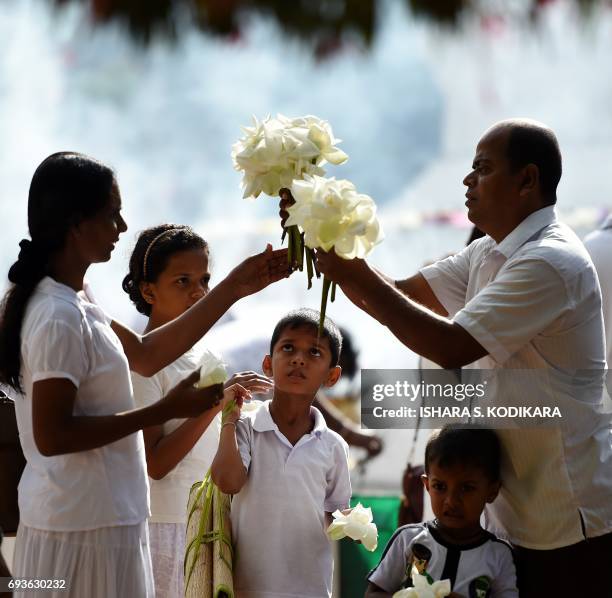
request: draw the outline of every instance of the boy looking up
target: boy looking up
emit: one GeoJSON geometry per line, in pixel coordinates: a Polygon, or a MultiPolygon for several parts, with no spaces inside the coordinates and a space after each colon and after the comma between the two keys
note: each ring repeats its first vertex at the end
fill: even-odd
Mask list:
{"type": "Polygon", "coordinates": [[[479,520],[486,504],[494,501],[500,488],[500,443],[494,431],[487,429],[470,429],[458,426],[446,426],[430,438],[426,447],[424,484],[430,496],[432,509],[436,518],[430,522],[403,526],[395,532],[386,547],[380,563],[368,576],[369,584],[365,598],[378,598],[389,597],[402,588],[412,586],[411,572],[413,566],[431,582],[450,578],[453,597],[480,598],[518,598],[515,567],[510,546],[482,528],[479,520]]]}
{"type": "Polygon", "coordinates": [[[256,411],[240,415],[240,405],[231,413],[222,427],[219,447],[211,468],[212,479],[222,491],[234,495],[231,512],[233,537],[236,556],[234,567],[234,585],[237,598],[319,598],[331,595],[333,566],[331,544],[325,532],[333,511],[348,508],[351,491],[348,464],[348,445],[339,435],[328,429],[321,414],[312,404],[320,387],[332,387],[342,374],[338,363],[342,339],[335,324],[326,317],[323,332],[318,336],[319,312],[302,309],[287,314],[274,328],[270,345],[270,354],[265,356],[262,368],[274,381],[274,396],[256,411]]]}

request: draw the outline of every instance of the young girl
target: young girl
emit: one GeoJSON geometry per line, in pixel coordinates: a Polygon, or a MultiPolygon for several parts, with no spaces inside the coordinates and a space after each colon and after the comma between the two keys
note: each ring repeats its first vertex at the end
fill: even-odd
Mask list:
{"type": "MultiPolygon", "coordinates": [[[[176,419],[143,430],[151,493],[151,517],[149,523],[149,534],[157,598],[179,598],[183,597],[183,559],[185,551],[186,506],[191,485],[203,476],[209,468],[218,446],[221,419],[217,415],[221,407],[217,406],[192,419],[176,419]]],[[[145,332],[154,330],[180,315],[208,293],[210,276],[208,244],[189,227],[165,224],[144,231],[140,234],[130,260],[129,272],[123,281],[123,287],[139,312],[149,317],[145,332]]],[[[201,342],[151,378],[146,378],[133,371],[132,379],[136,404],[143,407],[158,401],[179,381],[200,365],[203,347],[201,342]]],[[[233,377],[228,384],[238,383],[247,390],[265,392],[273,386],[270,380],[253,372],[244,372],[233,377]]]]}
{"type": "MultiPolygon", "coordinates": [[[[173,388],[165,397],[149,407],[135,409],[129,370],[151,376],[188,350],[234,302],[287,275],[286,252],[273,252],[269,246],[264,253],[248,258],[182,316],[142,336],[112,320],[83,293],[83,279],[90,264],[108,261],[117,239],[128,228],[121,215],[121,197],[112,169],[77,152],[63,152],[47,157],[34,173],[28,199],[28,223],[31,240],[21,240],[19,257],[8,272],[12,286],[3,300],[0,324],[0,381],[24,395],[16,399],[16,412],[21,441],[27,463],[19,485],[20,524],[17,535],[13,572],[16,578],[55,580],[58,587],[67,588],[58,597],[141,597],[154,595],[146,520],[148,513],[148,491],[144,445],[139,429],[159,425],[172,418],[198,416],[222,398],[221,385],[200,390],[194,388],[197,372],[173,388]]],[[[227,399],[245,391],[235,386],[222,395],[227,399]]]]}

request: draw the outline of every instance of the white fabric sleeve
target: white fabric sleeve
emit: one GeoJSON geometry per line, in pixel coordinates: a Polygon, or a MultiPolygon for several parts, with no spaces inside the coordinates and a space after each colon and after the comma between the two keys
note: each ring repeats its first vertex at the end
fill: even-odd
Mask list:
{"type": "Polygon", "coordinates": [[[371,582],[385,591],[392,594],[401,589],[402,584],[406,578],[406,569],[410,543],[414,536],[413,531],[410,527],[404,527],[398,529],[390,539],[386,546],[380,561],[378,565],[368,574],[367,580],[371,582]]]}
{"type": "Polygon", "coordinates": [[[348,446],[345,441],[340,439],[334,445],[332,451],[333,464],[327,474],[327,484],[326,495],[324,505],[324,510],[331,513],[338,509],[341,510],[348,508],[350,504],[350,499],[352,492],[351,487],[349,467],[349,455],[348,446]]]}
{"type": "Polygon", "coordinates": [[[250,418],[242,415],[236,423],[236,437],[238,449],[244,466],[247,471],[249,470],[251,459],[251,441],[252,431],[250,418]]]}
{"type": "Polygon", "coordinates": [[[436,297],[448,312],[450,317],[454,316],[457,312],[465,306],[470,268],[470,258],[474,243],[459,252],[422,269],[420,271],[430,286],[436,297]]]}
{"type": "Polygon", "coordinates": [[[159,373],[151,377],[144,377],[132,371],[131,374],[133,388],[134,398],[137,407],[145,407],[155,403],[165,396],[164,390],[159,379],[159,373]]]}
{"type": "Polygon", "coordinates": [[[499,572],[492,581],[491,592],[491,598],[519,598],[518,588],[517,590],[516,570],[511,548],[504,544],[505,550],[500,551],[499,564],[499,572]]]}
{"type": "Polygon", "coordinates": [[[477,340],[497,362],[501,364],[562,315],[572,309],[563,279],[553,267],[543,259],[531,258],[518,261],[501,270],[499,275],[471,300],[452,320],[458,324],[477,340]]]}
{"type": "MultiPolygon", "coordinates": [[[[31,338],[27,347],[27,357],[28,365],[32,373],[32,382],[55,378],[65,378],[69,380],[78,388],[81,382],[87,375],[89,364],[82,332],[71,323],[58,319],[51,319],[42,323],[31,338]]],[[[75,317],[75,324],[80,324],[75,317]]]]}

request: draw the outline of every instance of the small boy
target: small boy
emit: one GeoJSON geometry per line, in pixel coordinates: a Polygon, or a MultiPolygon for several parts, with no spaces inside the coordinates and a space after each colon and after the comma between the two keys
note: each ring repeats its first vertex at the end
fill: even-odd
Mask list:
{"type": "Polygon", "coordinates": [[[222,426],[219,447],[211,468],[212,479],[223,492],[234,495],[231,508],[232,530],[236,556],[234,564],[234,586],[237,598],[319,598],[331,596],[333,566],[331,544],[325,532],[334,510],[348,508],[351,494],[348,460],[348,445],[338,434],[328,429],[322,415],[312,404],[320,387],[332,387],[340,377],[341,369],[338,364],[342,340],[338,327],[326,317],[322,334],[318,336],[319,312],[302,309],[287,314],[274,328],[270,345],[270,354],[263,359],[263,372],[274,379],[273,399],[264,403],[257,411],[240,415],[240,407],[236,408],[222,426]]]}
{"type": "Polygon", "coordinates": [[[392,596],[395,591],[412,586],[411,574],[413,567],[431,583],[436,580],[450,579],[453,592],[450,596],[470,598],[518,598],[515,567],[510,546],[481,527],[480,518],[486,503],[491,503],[497,496],[500,486],[500,444],[494,430],[447,426],[432,435],[426,446],[424,484],[429,494],[436,519],[430,522],[407,525],[398,529],[387,544],[379,565],[368,574],[369,584],[365,598],[379,598],[392,596]]]}

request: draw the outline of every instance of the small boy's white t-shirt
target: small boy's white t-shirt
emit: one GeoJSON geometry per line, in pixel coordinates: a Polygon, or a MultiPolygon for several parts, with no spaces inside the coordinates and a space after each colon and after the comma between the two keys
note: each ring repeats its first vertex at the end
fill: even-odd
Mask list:
{"type": "Polygon", "coordinates": [[[303,436],[294,446],[281,433],[271,417],[268,400],[255,412],[242,415],[236,426],[236,438],[243,463],[248,472],[248,479],[241,491],[233,497],[231,511],[233,539],[236,550],[234,584],[237,598],[319,598],[331,596],[333,565],[331,543],[326,533],[325,513],[348,507],[351,494],[347,444],[339,435],[328,429],[321,413],[312,406],[315,423],[312,432],[303,436]]]}
{"type": "Polygon", "coordinates": [[[42,456],[35,443],[32,422],[32,390],[34,382],[58,378],[70,380],[77,390],[73,410],[74,416],[104,416],[131,410],[135,408],[127,358],[119,339],[110,326],[110,319],[98,306],[90,303],[82,294],[46,276],[38,285],[28,303],[21,331],[21,358],[24,395],[16,398],[15,403],[20,439],[27,463],[18,488],[21,522],[28,527],[52,531],[83,531],[122,525],[133,525],[144,521],[148,515],[148,490],[144,444],[140,431],[99,448],[54,456],[42,456]]]}
{"type": "Polygon", "coordinates": [[[428,574],[436,581],[446,579],[451,581],[452,591],[462,596],[489,596],[493,598],[518,598],[518,591],[516,585],[516,572],[511,548],[507,543],[488,533],[479,541],[460,546],[447,544],[431,522],[418,524],[411,524],[399,528],[390,539],[384,551],[379,564],[368,574],[367,579],[389,594],[393,594],[402,588],[411,586],[411,582],[406,583],[411,574],[415,549],[415,545],[421,545],[421,556],[425,547],[431,555],[426,567],[428,574]]]}
{"type": "MultiPolygon", "coordinates": [[[[203,479],[210,467],[218,446],[220,427],[220,413],[213,420],[192,448],[173,470],[160,480],[149,479],[151,503],[151,523],[186,523],[186,512],[190,489],[194,483],[203,479]]],[[[134,372],[131,372],[136,406],[143,407],[153,404],[168,394],[170,390],[200,366],[202,354],[205,349],[203,343],[199,342],[189,351],[151,377],[144,377],[134,372]]],[[[162,425],[164,435],[168,435],[181,425],[186,419],[171,419],[162,425]]]]}

